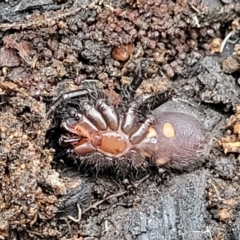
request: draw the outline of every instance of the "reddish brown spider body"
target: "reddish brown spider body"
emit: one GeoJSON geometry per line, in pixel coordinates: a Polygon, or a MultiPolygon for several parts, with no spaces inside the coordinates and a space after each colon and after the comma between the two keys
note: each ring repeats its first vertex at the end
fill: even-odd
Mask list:
{"type": "Polygon", "coordinates": [[[137,107],[136,104],[132,104],[126,113],[122,115],[117,112],[114,106],[109,105],[104,99],[96,100],[96,107],[92,106],[85,102],[82,105],[84,110],[83,114],[79,113],[75,116],[70,117],[62,120],[61,125],[61,129],[67,134],[60,136],[60,145],[65,146],[71,146],[74,152],[79,156],[84,155],[91,154],[98,152],[106,156],[115,158],[124,157],[129,151],[133,150],[139,152],[144,156],[151,156],[156,149],[157,145],[156,132],[152,126],[151,126],[155,121],[153,116],[148,116],[144,122],[138,123],[135,115],[131,114],[137,111],[137,107]]]}
{"type": "Polygon", "coordinates": [[[159,166],[163,165],[182,170],[192,166],[197,166],[204,161],[208,153],[209,145],[210,141],[201,123],[193,114],[175,111],[162,110],[158,106],[169,98],[169,93],[160,94],[152,100],[133,99],[126,103],[117,106],[112,103],[104,93],[95,90],[91,91],[84,89],[78,91],[66,94],[60,99],[56,100],[49,112],[54,112],[54,118],[57,122],[55,126],[60,148],[66,151],[68,158],[75,159],[81,165],[94,166],[99,169],[111,167],[115,167],[121,171],[126,171],[130,168],[135,168],[144,167],[149,163],[159,166]],[[146,115],[151,112],[154,115],[146,115]],[[154,110],[150,111],[153,105],[154,110]]]}

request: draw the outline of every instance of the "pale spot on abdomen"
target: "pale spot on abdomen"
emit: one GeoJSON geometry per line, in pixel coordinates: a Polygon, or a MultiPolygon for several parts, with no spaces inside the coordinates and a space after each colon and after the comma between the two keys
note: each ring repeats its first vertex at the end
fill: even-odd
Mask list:
{"type": "Polygon", "coordinates": [[[209,138],[201,123],[198,119],[193,116],[189,114],[177,112],[162,112],[157,115],[155,128],[157,132],[157,136],[158,144],[157,150],[154,155],[156,165],[164,165],[181,170],[186,169],[191,166],[198,165],[203,162],[206,157],[209,143],[209,138]]]}

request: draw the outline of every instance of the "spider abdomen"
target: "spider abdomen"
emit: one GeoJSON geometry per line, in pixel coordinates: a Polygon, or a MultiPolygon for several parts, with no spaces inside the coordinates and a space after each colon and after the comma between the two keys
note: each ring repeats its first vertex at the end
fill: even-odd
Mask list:
{"type": "Polygon", "coordinates": [[[156,115],[156,126],[158,146],[157,150],[154,154],[154,160],[155,164],[159,166],[163,165],[182,170],[187,168],[190,166],[196,166],[201,164],[205,160],[208,153],[209,147],[211,141],[199,120],[194,116],[190,114],[174,111],[176,112],[161,112],[156,115]]]}

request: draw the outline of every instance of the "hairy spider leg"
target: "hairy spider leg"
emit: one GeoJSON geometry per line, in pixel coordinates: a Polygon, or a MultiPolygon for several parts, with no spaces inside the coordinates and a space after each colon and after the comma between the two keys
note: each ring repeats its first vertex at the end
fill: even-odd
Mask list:
{"type": "Polygon", "coordinates": [[[68,100],[72,98],[85,95],[89,95],[92,91],[88,89],[81,89],[77,90],[65,93],[55,100],[52,104],[50,108],[47,113],[47,114],[48,119],[51,115],[56,109],[63,101],[68,100]]]}
{"type": "Polygon", "coordinates": [[[132,80],[132,82],[128,85],[126,89],[128,93],[130,96],[134,96],[136,91],[143,81],[142,75],[140,73],[137,77],[132,80]]]}
{"type": "Polygon", "coordinates": [[[136,70],[134,76],[134,77],[131,83],[127,85],[128,84],[123,85],[121,91],[121,96],[124,98],[122,99],[129,101],[127,102],[131,102],[134,98],[136,91],[143,81],[141,70],[140,62],[139,64],[137,64],[136,70]]]}
{"type": "Polygon", "coordinates": [[[95,146],[93,146],[91,142],[86,140],[82,140],[81,142],[77,143],[73,146],[74,148],[70,151],[74,152],[79,155],[83,155],[96,152],[96,150],[95,146]]]}
{"type": "Polygon", "coordinates": [[[169,91],[162,93],[158,93],[154,95],[149,94],[149,96],[144,98],[141,96],[135,100],[139,103],[139,111],[140,111],[145,114],[157,108],[161,105],[169,100],[174,95],[174,91],[173,90],[169,90],[169,91]]]}
{"type": "Polygon", "coordinates": [[[156,94],[156,95],[152,97],[154,98],[149,99],[151,102],[150,106],[150,110],[153,110],[157,108],[164,103],[170,99],[174,94],[172,90],[171,90],[163,93],[156,94]]]}
{"type": "Polygon", "coordinates": [[[144,122],[132,133],[131,132],[130,137],[129,139],[132,144],[136,144],[143,140],[145,136],[146,136],[149,131],[149,127],[155,123],[155,119],[154,116],[150,115],[148,115],[144,122]]]}
{"type": "Polygon", "coordinates": [[[108,128],[107,124],[100,111],[99,111],[93,106],[89,104],[87,103],[89,102],[83,102],[82,106],[84,110],[84,112],[87,118],[100,130],[106,130],[108,128]]]}
{"type": "Polygon", "coordinates": [[[136,127],[137,122],[136,119],[137,107],[137,103],[135,102],[133,102],[129,104],[129,107],[127,111],[124,115],[122,123],[121,128],[124,133],[129,134],[131,130],[135,127],[136,127]]]}
{"type": "Polygon", "coordinates": [[[114,106],[112,106],[108,105],[105,99],[99,99],[101,100],[97,100],[96,106],[97,104],[97,109],[100,111],[108,126],[111,130],[116,131],[118,131],[117,130],[119,126],[119,117],[117,112],[114,106]]]}
{"type": "Polygon", "coordinates": [[[48,119],[51,115],[56,109],[63,101],[68,100],[72,98],[80,96],[89,95],[93,92],[96,91],[96,85],[98,81],[97,79],[86,79],[82,82],[82,86],[88,87],[85,89],[80,89],[73,91],[68,92],[63,94],[52,103],[50,108],[47,113],[47,117],[48,119]]]}
{"type": "Polygon", "coordinates": [[[59,144],[63,146],[69,146],[69,144],[75,143],[80,141],[82,139],[81,137],[75,138],[68,138],[68,137],[63,135],[63,137],[62,135],[59,139],[59,144]]]}

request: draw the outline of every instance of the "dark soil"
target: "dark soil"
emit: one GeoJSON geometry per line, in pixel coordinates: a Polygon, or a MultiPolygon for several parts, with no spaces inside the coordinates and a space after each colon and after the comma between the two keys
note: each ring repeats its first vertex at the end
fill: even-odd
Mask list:
{"type": "Polygon", "coordinates": [[[0,239],[82,239],[87,240],[98,239],[185,240],[200,239],[229,240],[240,239],[240,177],[238,124],[239,118],[239,84],[240,54],[238,42],[239,36],[239,20],[240,6],[239,1],[201,0],[184,1],[178,0],[124,0],[118,1],[58,0],[8,0],[0,3],[0,142],[0,239]],[[56,162],[54,150],[46,145],[46,134],[51,125],[51,120],[47,119],[46,113],[53,99],[68,91],[78,89],[85,79],[98,79],[98,87],[103,89],[121,88],[122,84],[131,82],[136,68],[140,63],[143,82],[136,94],[163,92],[171,88],[176,92],[174,104],[177,110],[183,102],[192,106],[213,139],[209,156],[204,165],[193,170],[179,172],[162,168],[141,172],[137,176],[129,174],[124,178],[107,172],[99,174],[82,171],[76,167],[65,163],[63,159],[56,162]],[[232,35],[220,54],[221,41],[232,31],[232,35]]]}

